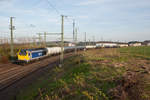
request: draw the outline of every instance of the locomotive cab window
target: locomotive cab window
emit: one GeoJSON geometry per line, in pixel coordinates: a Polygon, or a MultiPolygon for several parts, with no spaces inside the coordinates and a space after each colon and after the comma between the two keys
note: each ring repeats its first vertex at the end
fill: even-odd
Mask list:
{"type": "Polygon", "coordinates": [[[27,56],[26,50],[21,49],[19,55],[25,56],[26,54],[27,56]]]}
{"type": "Polygon", "coordinates": [[[32,53],[28,53],[29,57],[31,54],[32,53]]]}

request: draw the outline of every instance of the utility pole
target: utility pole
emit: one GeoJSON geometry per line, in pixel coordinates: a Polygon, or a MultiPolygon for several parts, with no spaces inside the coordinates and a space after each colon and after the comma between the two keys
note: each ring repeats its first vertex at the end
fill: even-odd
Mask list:
{"type": "Polygon", "coordinates": [[[103,41],[103,35],[101,38],[101,41],[103,41]]]}
{"type": "Polygon", "coordinates": [[[85,33],[85,42],[84,40],[85,44],[84,43],[85,47],[85,51],[86,49],[86,44],[87,46],[86,41],[86,31],[85,33]]]}
{"type": "Polygon", "coordinates": [[[39,32],[39,46],[41,46],[41,34],[39,32]]]}
{"type": "Polygon", "coordinates": [[[95,36],[93,36],[93,46],[95,43],[95,36]]]}
{"type": "Polygon", "coordinates": [[[73,18],[73,41],[74,43],[75,35],[75,20],[73,18]]]}
{"type": "Polygon", "coordinates": [[[91,42],[89,38],[89,44],[90,46],[91,44],[90,41],[91,42]]]}
{"type": "Polygon", "coordinates": [[[46,32],[44,32],[44,42],[45,48],[47,46],[46,43],[46,32]]]}
{"type": "Polygon", "coordinates": [[[33,35],[32,41],[33,39],[33,47],[36,47],[36,39],[33,35]]]}
{"type": "Polygon", "coordinates": [[[84,48],[84,52],[86,49],[86,44],[87,46],[86,41],[86,33],[85,31],[84,38],[84,43],[85,41],[84,45],[85,47],[84,48]]]}
{"type": "MultiPolygon", "coordinates": [[[[61,22],[62,20],[61,27],[61,33],[44,33],[45,37],[45,42],[46,40],[46,35],[61,35],[61,49],[60,62],[59,67],[62,67],[64,56],[64,17],[68,17],[67,16],[61,15],[61,22]]],[[[43,35],[43,33],[37,33],[39,36],[40,37],[40,35],[43,35]]],[[[40,39],[41,38],[39,38],[39,39],[40,39]]]]}
{"type": "Polygon", "coordinates": [[[77,29],[76,27],[75,34],[75,54],[77,54],[77,29]]]}
{"type": "Polygon", "coordinates": [[[11,60],[13,60],[14,54],[14,44],[13,35],[13,31],[15,28],[15,26],[13,26],[13,18],[15,17],[10,17],[10,27],[11,39],[11,60]]]}
{"type": "Polygon", "coordinates": [[[64,51],[63,53],[64,49],[64,15],[61,15],[62,19],[61,30],[61,49],[60,62],[60,67],[62,67],[64,56],[64,51]]]}

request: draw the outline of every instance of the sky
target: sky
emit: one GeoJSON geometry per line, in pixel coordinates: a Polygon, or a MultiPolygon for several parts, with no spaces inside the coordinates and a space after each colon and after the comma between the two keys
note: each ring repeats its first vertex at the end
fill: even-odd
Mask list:
{"type": "MultiPolygon", "coordinates": [[[[94,36],[96,41],[104,40],[111,41],[120,41],[124,42],[131,41],[142,41],[150,39],[150,0],[0,0],[0,37],[9,37],[10,32],[9,28],[10,16],[15,17],[13,21],[15,26],[14,35],[15,38],[24,37],[37,37],[37,33],[41,32],[45,32],[54,33],[54,32],[59,33],[61,32],[61,15],[66,15],[67,17],[64,21],[64,29],[65,33],[64,34],[66,39],[72,38],[72,20],[75,19],[77,30],[78,28],[78,41],[84,40],[84,33],[87,32],[87,39],[92,41],[94,36]]],[[[47,40],[59,40],[59,36],[54,36],[50,35],[47,40]]]]}

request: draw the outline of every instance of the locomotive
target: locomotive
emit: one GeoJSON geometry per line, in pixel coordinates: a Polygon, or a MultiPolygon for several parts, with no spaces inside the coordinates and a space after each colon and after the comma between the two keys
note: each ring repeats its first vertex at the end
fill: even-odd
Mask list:
{"type": "Polygon", "coordinates": [[[18,53],[17,52],[18,60],[19,61],[29,62],[29,61],[41,58],[47,55],[48,50],[45,48],[39,48],[37,49],[20,49],[18,53]]]}

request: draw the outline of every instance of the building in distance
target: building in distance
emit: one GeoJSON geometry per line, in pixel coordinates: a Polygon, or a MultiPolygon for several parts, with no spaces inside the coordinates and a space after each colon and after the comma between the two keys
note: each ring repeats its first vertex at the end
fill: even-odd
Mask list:
{"type": "Polygon", "coordinates": [[[136,46],[134,47],[138,46],[142,46],[142,42],[136,41],[130,41],[132,42],[128,42],[129,46],[136,46]]]}

